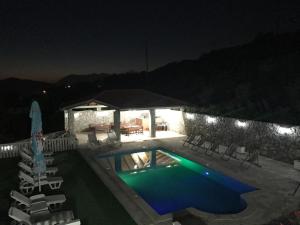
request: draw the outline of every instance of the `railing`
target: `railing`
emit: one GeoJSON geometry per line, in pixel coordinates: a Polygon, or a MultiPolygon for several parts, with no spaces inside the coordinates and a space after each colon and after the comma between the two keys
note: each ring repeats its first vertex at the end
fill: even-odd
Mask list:
{"type": "MultiPolygon", "coordinates": [[[[46,139],[44,143],[44,151],[50,151],[59,152],[64,151],[73,150],[77,148],[78,144],[77,140],[73,137],[71,136],[67,136],[69,137],[60,137],[51,139],[51,138],[46,139]]],[[[19,156],[19,152],[22,148],[26,148],[30,149],[31,145],[30,140],[24,140],[24,141],[12,143],[2,144],[0,144],[0,158],[10,158],[19,156]]]]}
{"type": "Polygon", "coordinates": [[[24,142],[11,143],[5,144],[0,144],[0,158],[8,158],[17,157],[19,154],[19,150],[25,147],[26,148],[30,148],[30,142],[28,141],[24,142]]]}
{"type": "Polygon", "coordinates": [[[50,139],[46,139],[46,140],[44,143],[44,150],[47,151],[61,152],[62,151],[73,150],[77,148],[78,144],[77,145],[77,140],[73,137],[59,137],[61,138],[50,139]]]}

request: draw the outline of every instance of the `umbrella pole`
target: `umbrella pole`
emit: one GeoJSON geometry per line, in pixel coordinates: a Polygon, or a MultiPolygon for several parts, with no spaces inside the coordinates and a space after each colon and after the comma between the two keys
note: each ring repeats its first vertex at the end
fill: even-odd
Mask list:
{"type": "Polygon", "coordinates": [[[40,179],[40,174],[39,172],[38,176],[39,190],[39,192],[41,192],[41,188],[40,179]]]}

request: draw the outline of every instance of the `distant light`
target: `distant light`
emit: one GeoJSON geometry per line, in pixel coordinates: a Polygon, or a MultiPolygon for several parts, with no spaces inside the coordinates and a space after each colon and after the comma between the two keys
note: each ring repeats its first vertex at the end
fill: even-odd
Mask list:
{"type": "Polygon", "coordinates": [[[47,91],[45,90],[42,91],[43,94],[47,94],[47,91]]]}
{"type": "Polygon", "coordinates": [[[295,132],[294,128],[289,128],[276,125],[274,125],[276,130],[278,134],[285,135],[291,135],[295,134],[295,132]]]}
{"type": "Polygon", "coordinates": [[[246,128],[250,125],[249,124],[248,122],[244,122],[237,120],[236,119],[235,124],[237,127],[246,128]]]}
{"type": "Polygon", "coordinates": [[[217,122],[217,118],[209,116],[206,116],[206,122],[210,124],[216,124],[217,122]]]}
{"type": "Polygon", "coordinates": [[[194,114],[188,113],[186,113],[186,118],[190,120],[194,120],[195,118],[194,114]]]}
{"type": "Polygon", "coordinates": [[[169,168],[172,166],[170,165],[165,166],[168,168],[169,168]]]}
{"type": "Polygon", "coordinates": [[[69,88],[67,89],[71,88],[71,85],[66,85],[65,88],[69,88]]]}
{"type": "Polygon", "coordinates": [[[209,175],[209,172],[205,172],[206,175],[209,175]]]}

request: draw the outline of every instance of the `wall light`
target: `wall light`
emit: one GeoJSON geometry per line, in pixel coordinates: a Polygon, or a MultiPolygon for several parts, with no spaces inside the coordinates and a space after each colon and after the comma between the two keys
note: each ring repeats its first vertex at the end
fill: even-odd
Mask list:
{"type": "Polygon", "coordinates": [[[278,134],[285,135],[291,135],[295,134],[295,129],[293,128],[283,127],[278,125],[274,125],[275,129],[276,130],[278,134]]]}
{"type": "Polygon", "coordinates": [[[237,127],[246,128],[250,125],[249,124],[248,122],[244,122],[237,120],[236,119],[235,124],[237,127]]]}
{"type": "Polygon", "coordinates": [[[217,118],[209,116],[206,116],[206,122],[210,124],[216,124],[217,122],[217,118]]]}
{"type": "Polygon", "coordinates": [[[194,114],[188,113],[186,113],[186,118],[190,120],[194,120],[195,118],[194,114]]]}
{"type": "Polygon", "coordinates": [[[74,118],[77,119],[78,119],[78,117],[82,114],[80,112],[76,112],[75,114],[74,112],[74,118]]]}

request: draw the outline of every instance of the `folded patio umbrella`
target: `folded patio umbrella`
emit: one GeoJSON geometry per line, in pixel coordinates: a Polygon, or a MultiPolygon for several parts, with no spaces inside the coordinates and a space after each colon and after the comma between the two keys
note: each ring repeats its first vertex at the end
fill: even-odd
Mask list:
{"type": "MultiPolygon", "coordinates": [[[[29,117],[31,118],[31,142],[33,154],[33,162],[34,160],[33,170],[34,173],[38,178],[40,182],[40,177],[46,173],[46,165],[43,153],[43,142],[42,138],[43,138],[42,130],[42,126],[41,111],[39,105],[37,101],[33,101],[31,106],[30,113],[29,117]]],[[[39,184],[39,191],[41,191],[41,187],[39,184]]]]}

